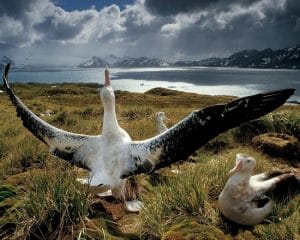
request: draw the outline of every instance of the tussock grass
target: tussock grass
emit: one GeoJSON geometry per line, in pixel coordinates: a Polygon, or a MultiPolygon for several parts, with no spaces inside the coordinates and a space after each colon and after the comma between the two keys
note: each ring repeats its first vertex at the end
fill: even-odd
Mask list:
{"type": "MultiPolygon", "coordinates": [[[[15,143],[14,143],[15,150],[11,152],[6,148],[6,156],[5,160],[0,162],[0,176],[2,179],[10,175],[11,175],[23,172],[33,167],[40,168],[45,166],[46,159],[48,159],[48,153],[42,143],[38,140],[34,138],[28,136],[32,134],[27,133],[25,138],[20,139],[15,143]]],[[[10,142],[6,147],[14,144],[10,142]]]]}
{"type": "MultiPolygon", "coordinates": [[[[8,201],[23,201],[17,203],[11,202],[0,216],[0,222],[9,217],[9,226],[4,239],[15,237],[37,239],[128,239],[133,238],[112,230],[111,225],[126,224],[126,220],[107,223],[108,216],[96,210],[89,212],[88,205],[91,198],[87,189],[76,181],[76,170],[68,167],[61,161],[51,156],[46,146],[35,138],[23,127],[6,95],[2,94],[0,100],[0,179],[3,183],[12,182],[17,187],[16,196],[12,195],[8,201]]],[[[133,215],[144,223],[140,235],[134,238],[151,239],[233,239],[226,223],[220,216],[217,205],[217,199],[228,178],[227,173],[234,165],[234,160],[237,153],[249,154],[257,160],[256,173],[276,168],[288,168],[284,163],[251,148],[249,143],[254,135],[271,131],[283,132],[299,137],[300,115],[298,106],[284,106],[279,110],[260,119],[240,126],[217,137],[198,150],[195,157],[198,162],[193,167],[186,163],[180,166],[181,174],[175,175],[166,170],[165,181],[159,185],[152,186],[148,177],[142,176],[140,183],[145,187],[141,195],[146,208],[138,215],[133,215]]],[[[43,119],[65,130],[85,134],[101,134],[103,110],[100,102],[97,84],[57,84],[55,89],[50,84],[33,84],[14,84],[15,91],[26,105],[38,114],[48,109],[53,110],[54,114],[43,119]]],[[[116,91],[116,109],[120,125],[136,140],[148,138],[157,135],[154,114],[158,111],[164,111],[170,119],[167,123],[169,128],[193,110],[217,103],[226,102],[234,98],[226,96],[211,96],[177,92],[172,90],[154,89],[145,94],[116,91]]],[[[299,196],[289,201],[287,205],[277,203],[272,214],[265,223],[249,229],[238,229],[235,239],[299,239],[299,196]]]]}
{"type": "Polygon", "coordinates": [[[60,239],[67,229],[67,227],[81,222],[83,218],[87,216],[88,212],[88,188],[77,181],[75,175],[70,171],[66,171],[62,168],[57,171],[47,171],[47,174],[36,174],[32,176],[32,183],[29,188],[28,194],[25,203],[25,211],[29,219],[31,219],[28,234],[32,236],[43,236],[42,239],[60,239]]]}
{"type": "MultiPolygon", "coordinates": [[[[143,238],[151,237],[159,239],[165,237],[179,227],[182,222],[192,219],[198,223],[203,224],[197,228],[208,228],[212,231],[209,236],[203,238],[199,237],[199,239],[219,239],[220,235],[220,228],[227,234],[231,232],[234,227],[238,231],[240,226],[232,225],[222,218],[217,206],[217,199],[228,179],[228,171],[234,167],[236,154],[241,152],[251,155],[257,160],[257,164],[255,168],[255,173],[260,173],[269,170],[278,168],[277,163],[268,161],[266,156],[249,147],[241,146],[233,150],[229,149],[215,154],[209,153],[200,157],[200,161],[192,167],[181,167],[181,173],[175,176],[169,177],[167,182],[154,188],[146,195],[144,200],[145,208],[141,215],[144,227],[142,231],[143,238]]],[[[300,202],[296,199],[291,202],[292,205],[288,206],[279,203],[268,221],[273,224],[274,215],[278,219],[279,215],[283,219],[287,219],[286,224],[287,228],[298,214],[300,202]]],[[[263,237],[268,228],[275,232],[276,227],[267,225],[258,225],[263,227],[254,232],[254,236],[250,234],[252,238],[269,239],[263,237]]],[[[186,234],[190,230],[181,230],[181,234],[186,234]]],[[[249,228],[243,228],[241,233],[243,236],[243,231],[249,228]]],[[[250,239],[246,233],[246,239],[250,239]]],[[[223,235],[222,239],[227,238],[223,235]]]]}
{"type": "Polygon", "coordinates": [[[5,154],[7,154],[9,150],[8,146],[4,140],[0,138],[0,159],[5,156],[7,155],[5,154]]]}
{"type": "Polygon", "coordinates": [[[121,112],[121,117],[122,117],[129,121],[131,120],[142,119],[140,118],[151,117],[149,116],[153,115],[153,109],[149,107],[145,106],[146,107],[130,107],[130,108],[125,110],[121,112]]]}
{"type": "Polygon", "coordinates": [[[291,239],[299,239],[300,220],[300,195],[293,200],[287,203],[289,204],[284,204],[278,203],[276,204],[270,217],[269,218],[269,224],[261,225],[256,226],[254,234],[258,239],[276,240],[291,239]],[[294,224],[289,224],[289,222],[292,223],[294,224]]]}
{"type": "Polygon", "coordinates": [[[264,117],[260,119],[254,120],[243,124],[237,128],[234,129],[233,134],[235,140],[244,143],[249,143],[252,138],[260,134],[271,132],[285,133],[296,137],[300,140],[300,114],[298,113],[287,114],[286,112],[282,112],[278,113],[271,113],[264,117]]]}
{"type": "MultiPolygon", "coordinates": [[[[209,193],[211,189],[215,187],[209,180],[211,177],[211,172],[207,172],[208,164],[212,166],[216,166],[209,161],[205,164],[200,164],[190,169],[186,169],[179,174],[168,178],[165,184],[159,186],[154,188],[150,196],[146,195],[145,200],[144,198],[145,208],[142,213],[142,219],[144,223],[143,233],[141,234],[148,236],[161,237],[167,232],[169,227],[175,222],[181,221],[188,217],[192,217],[197,218],[199,222],[207,224],[215,223],[216,221],[217,214],[211,205],[209,193]]],[[[221,177],[215,175],[214,178],[221,177]]]]}

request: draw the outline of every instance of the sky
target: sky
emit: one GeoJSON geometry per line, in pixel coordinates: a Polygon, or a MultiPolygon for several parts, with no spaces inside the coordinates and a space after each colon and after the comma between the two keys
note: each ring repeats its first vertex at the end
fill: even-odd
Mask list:
{"type": "Polygon", "coordinates": [[[0,0],[0,57],[5,55],[13,59],[17,63],[30,63],[74,65],[87,60],[94,56],[104,57],[110,55],[139,57],[143,56],[159,58],[166,61],[185,60],[198,60],[214,56],[225,57],[237,51],[246,49],[283,48],[300,44],[300,0],[294,0],[134,0],[116,1],[108,0],[0,0]]]}

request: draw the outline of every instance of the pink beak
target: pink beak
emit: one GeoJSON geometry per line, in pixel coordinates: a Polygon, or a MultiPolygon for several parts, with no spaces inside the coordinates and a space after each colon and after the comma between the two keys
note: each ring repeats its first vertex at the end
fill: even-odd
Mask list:
{"type": "Polygon", "coordinates": [[[242,161],[239,161],[235,166],[234,168],[229,171],[229,176],[231,176],[242,169],[243,165],[242,161]]]}
{"type": "Polygon", "coordinates": [[[106,68],[105,73],[105,82],[104,84],[105,88],[106,86],[110,86],[111,82],[110,84],[109,72],[106,68]]]}

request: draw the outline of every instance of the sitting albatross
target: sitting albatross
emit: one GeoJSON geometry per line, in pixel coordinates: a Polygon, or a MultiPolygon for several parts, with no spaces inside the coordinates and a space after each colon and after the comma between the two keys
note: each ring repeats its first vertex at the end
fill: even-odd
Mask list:
{"type": "Polygon", "coordinates": [[[290,178],[290,180],[295,180],[295,174],[291,171],[277,171],[262,173],[257,175],[251,176],[254,167],[256,163],[255,159],[243,154],[236,154],[236,166],[228,173],[232,176],[228,180],[219,196],[218,203],[220,210],[225,217],[234,222],[243,225],[256,225],[263,221],[272,211],[273,201],[264,194],[272,192],[280,182],[284,182],[290,178]]]}
{"type": "Polygon", "coordinates": [[[104,185],[112,189],[112,192],[115,197],[124,200],[124,188],[126,181],[126,177],[141,173],[150,173],[157,169],[167,166],[182,159],[185,159],[192,153],[211,139],[223,132],[240,124],[262,116],[272,111],[283,104],[294,93],[294,89],[288,89],[264,93],[237,99],[226,104],[214,105],[200,110],[196,110],[191,113],[181,121],[160,135],[154,137],[143,141],[132,141],[129,135],[119,125],[116,117],[115,106],[115,96],[109,80],[108,71],[106,71],[105,83],[100,93],[101,98],[104,110],[104,118],[102,135],[91,136],[72,133],[57,128],[45,122],[28,109],[15,94],[9,84],[8,75],[10,64],[8,64],[5,69],[3,76],[4,85],[7,93],[16,108],[17,114],[23,121],[23,125],[39,139],[49,146],[51,151],[54,155],[80,167],[90,170],[91,185],[104,185]]]}

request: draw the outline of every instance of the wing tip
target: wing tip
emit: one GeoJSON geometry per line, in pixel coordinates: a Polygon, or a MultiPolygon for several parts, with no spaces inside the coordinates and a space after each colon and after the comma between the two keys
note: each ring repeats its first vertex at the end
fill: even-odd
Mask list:
{"type": "Polygon", "coordinates": [[[285,89],[279,90],[279,94],[284,102],[285,102],[295,93],[296,89],[292,88],[287,88],[289,89],[285,89]]]}
{"type": "Polygon", "coordinates": [[[9,62],[6,66],[4,70],[3,77],[3,81],[6,88],[9,88],[8,75],[8,73],[10,69],[11,63],[9,62]]]}
{"type": "Polygon", "coordinates": [[[286,93],[285,94],[290,96],[294,94],[296,90],[297,89],[291,88],[287,88],[289,89],[282,89],[282,93],[286,93]]]}

